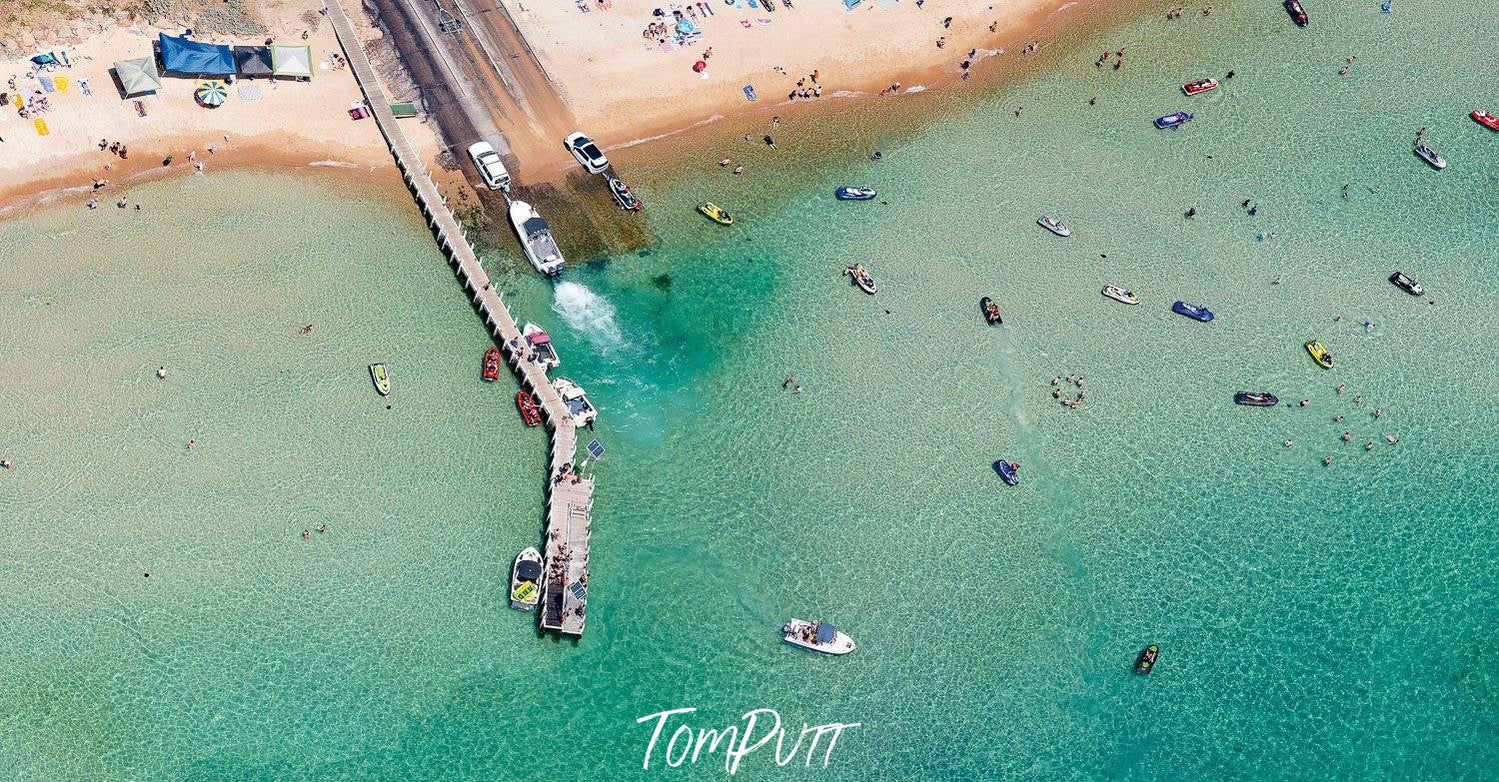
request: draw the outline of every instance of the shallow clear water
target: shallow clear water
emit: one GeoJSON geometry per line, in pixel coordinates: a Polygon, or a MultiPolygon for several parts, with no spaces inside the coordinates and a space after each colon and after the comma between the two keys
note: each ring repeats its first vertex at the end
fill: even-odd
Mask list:
{"type": "Polygon", "coordinates": [[[554,287],[494,259],[511,302],[555,333],[565,365],[603,411],[588,634],[580,644],[537,639],[528,618],[502,608],[508,558],[539,534],[543,437],[516,422],[509,378],[491,388],[475,380],[486,337],[410,208],[319,181],[236,175],[153,186],[147,215],[51,213],[0,226],[5,333],[0,349],[4,450],[22,465],[0,476],[0,566],[1,755],[17,779],[721,778],[722,762],[640,772],[652,711],[697,706],[696,727],[725,726],[752,708],[777,708],[790,723],[854,722],[826,769],[774,768],[767,749],[744,760],[744,778],[1483,778],[1492,774],[1495,464],[1493,237],[1499,227],[1493,135],[1465,115],[1499,100],[1476,55],[1493,9],[1404,2],[1389,16],[1371,7],[1313,8],[1313,27],[1297,31],[1274,2],[1218,6],[1210,19],[1156,20],[1048,46],[1033,77],[929,101],[948,110],[922,128],[891,130],[887,104],[837,109],[841,143],[787,115],[774,155],[718,127],[643,154],[745,159],[746,175],[621,157],[662,242],[645,253],[575,267],[554,287]],[[847,659],[813,658],[778,644],[773,629],[789,615],[830,617],[862,647],[847,659]],[[1067,411],[1050,400],[1051,377],[1085,374],[1087,405],[1067,411]],[[1310,406],[1255,410],[1230,404],[1236,390],[1263,389],[1310,406]],[[1437,174],[1408,154],[1420,126],[1453,165],[1437,174]],[[369,360],[389,361],[396,388],[386,411],[364,374],[369,360]],[[1215,93],[1186,100],[1175,85],[1232,68],[1239,74],[1215,93]],[[881,293],[864,297],[838,272],[853,257],[871,265],[881,293]],[[880,188],[884,203],[835,203],[830,189],[843,182],[880,188]],[[1176,297],[1211,306],[1219,318],[1206,326],[1170,313],[1176,297]],[[725,204],[738,222],[724,230],[691,212],[705,198],[725,204]],[[1182,107],[1199,117],[1179,133],[1155,132],[1148,121],[1182,107]],[[1164,651],[1151,678],[1130,674],[1134,653],[1152,641],[1164,651]],[[1002,456],[1023,462],[1021,487],[1002,487],[989,465],[1002,456]],[[1000,300],[1008,325],[987,328],[976,313],[981,294],[1000,300]],[[1431,291],[1415,300],[1383,281],[1399,267],[1431,291]],[[1033,224],[1042,211],[1062,215],[1076,234],[1059,240],[1033,224]],[[1325,341],[1338,368],[1320,370],[1300,347],[1310,337],[1325,341]],[[1107,282],[1133,288],[1145,303],[1127,308],[1097,294],[1107,282]],[[1097,72],[1096,51],[1126,46],[1125,70],[1097,72]],[[257,187],[286,193],[273,207],[255,205],[257,187]],[[805,392],[779,387],[793,371],[805,392]]]}

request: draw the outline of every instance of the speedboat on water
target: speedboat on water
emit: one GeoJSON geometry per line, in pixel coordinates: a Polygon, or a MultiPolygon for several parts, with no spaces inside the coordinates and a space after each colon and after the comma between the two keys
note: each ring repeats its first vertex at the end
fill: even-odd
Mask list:
{"type": "Polygon", "coordinates": [[[369,365],[369,369],[373,384],[378,393],[382,396],[389,396],[391,389],[391,385],[387,369],[385,364],[377,362],[369,365]]]}
{"type": "Polygon", "coordinates": [[[545,330],[533,323],[527,321],[522,328],[522,335],[539,363],[548,371],[560,366],[560,358],[557,354],[549,336],[545,330]]]}
{"type": "Polygon", "coordinates": [[[520,240],[523,251],[537,271],[548,276],[558,276],[565,266],[564,258],[551,233],[549,225],[531,205],[521,200],[511,201],[508,213],[512,226],[520,240]]]}
{"type": "Polygon", "coordinates": [[[1193,115],[1184,111],[1180,111],[1175,113],[1157,118],[1155,121],[1156,126],[1161,129],[1166,129],[1177,128],[1194,119],[1193,115]]]}
{"type": "Polygon", "coordinates": [[[1308,17],[1299,0],[1284,0],[1284,6],[1297,26],[1302,27],[1307,27],[1309,21],[1308,17]]]}
{"type": "Polygon", "coordinates": [[[1416,145],[1413,152],[1434,168],[1439,170],[1447,168],[1447,160],[1430,148],[1424,145],[1416,145]]]}
{"type": "Polygon", "coordinates": [[[874,279],[868,270],[859,263],[855,263],[845,268],[844,274],[851,277],[856,285],[866,293],[871,295],[876,293],[876,284],[874,279]]]}
{"type": "Polygon", "coordinates": [[[856,646],[852,638],[824,620],[814,620],[810,622],[797,618],[793,618],[780,628],[783,640],[790,645],[830,655],[843,655],[854,651],[856,646]]]}
{"type": "Polygon", "coordinates": [[[1134,673],[1142,675],[1148,675],[1153,669],[1158,658],[1159,648],[1158,644],[1150,644],[1141,651],[1137,657],[1134,667],[1134,673]]]}
{"type": "Polygon", "coordinates": [[[1474,120],[1488,128],[1495,131],[1499,131],[1499,116],[1485,110],[1473,110],[1470,115],[1474,120]]]}
{"type": "Polygon", "coordinates": [[[582,427],[589,425],[596,419],[597,411],[591,404],[580,386],[564,378],[553,379],[553,385],[572,416],[575,426],[582,427]]]}
{"type": "Polygon", "coordinates": [[[497,347],[491,346],[485,353],[483,359],[481,374],[482,379],[486,382],[493,382],[497,379],[500,369],[501,354],[497,347]]]}
{"type": "Polygon", "coordinates": [[[986,296],[981,298],[979,302],[981,313],[989,325],[1002,324],[1003,320],[999,305],[990,298],[986,296]]]}
{"type": "Polygon", "coordinates": [[[1396,270],[1388,279],[1391,283],[1404,290],[1412,295],[1419,296],[1424,295],[1424,289],[1417,281],[1401,272],[1396,270]]]}
{"type": "Polygon", "coordinates": [[[711,202],[703,202],[696,207],[701,213],[718,223],[724,225],[731,225],[733,222],[733,218],[726,210],[711,202]]]}
{"type": "Polygon", "coordinates": [[[1016,486],[1019,482],[1018,470],[1021,468],[1018,462],[1012,462],[1002,459],[994,462],[993,466],[994,470],[998,473],[1004,483],[1011,486],[1016,486]]]}
{"type": "Polygon", "coordinates": [[[1187,97],[1216,89],[1219,85],[1218,80],[1210,77],[1183,84],[1183,90],[1187,97]]]}
{"type": "Polygon", "coordinates": [[[1172,306],[1172,310],[1178,314],[1203,322],[1211,322],[1214,318],[1214,314],[1206,308],[1191,304],[1177,299],[1172,306]]]}
{"type": "Polygon", "coordinates": [[[1102,290],[1103,295],[1120,302],[1130,305],[1137,305],[1141,302],[1138,296],[1127,290],[1111,285],[1107,285],[1102,290]]]}
{"type": "Polygon", "coordinates": [[[1265,407],[1271,407],[1278,404],[1278,398],[1273,394],[1266,392],[1256,392],[1242,391],[1235,394],[1235,403],[1239,405],[1265,407]]]}
{"type": "Polygon", "coordinates": [[[540,579],[542,572],[542,557],[535,547],[528,547],[519,553],[513,563],[510,588],[510,606],[516,609],[526,611],[533,611],[539,602],[540,590],[540,579]]]}
{"type": "Polygon", "coordinates": [[[1319,340],[1311,340],[1305,343],[1305,348],[1318,364],[1324,368],[1329,369],[1333,368],[1334,363],[1331,355],[1319,340]]]}
{"type": "Polygon", "coordinates": [[[871,200],[877,196],[877,192],[870,188],[840,186],[835,191],[836,197],[841,200],[854,200],[858,201],[871,200]]]}
{"type": "Polygon", "coordinates": [[[643,209],[643,205],[633,194],[629,187],[616,177],[608,177],[608,184],[612,198],[619,207],[628,211],[639,211],[643,209]]]}
{"type": "Polygon", "coordinates": [[[1058,219],[1050,215],[1044,215],[1037,219],[1038,224],[1055,234],[1062,237],[1069,237],[1072,231],[1058,219]]]}

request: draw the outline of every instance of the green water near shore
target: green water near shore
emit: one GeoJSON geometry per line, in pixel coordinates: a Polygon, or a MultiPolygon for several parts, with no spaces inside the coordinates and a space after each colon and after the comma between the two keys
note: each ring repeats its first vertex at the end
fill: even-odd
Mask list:
{"type": "Polygon", "coordinates": [[[662,242],[645,253],[574,267],[556,287],[494,260],[517,312],[552,329],[565,365],[603,411],[588,632],[580,644],[537,639],[529,619],[502,607],[509,557],[538,538],[545,439],[516,422],[509,377],[492,387],[475,379],[486,336],[411,208],[332,180],[230,175],[141,187],[146,213],[55,211],[0,225],[0,321],[1,452],[19,465],[0,476],[0,770],[13,779],[537,779],[722,778],[722,761],[641,772],[650,712],[696,706],[695,727],[725,726],[752,708],[776,708],[791,723],[854,722],[827,767],[775,769],[767,749],[744,760],[742,778],[1488,778],[1499,763],[1492,741],[1496,412],[1492,239],[1499,224],[1493,135],[1464,115],[1499,100],[1474,55],[1493,9],[1404,2],[1388,17],[1371,8],[1315,9],[1313,27],[1296,31],[1275,2],[1219,6],[1210,20],[1146,21],[1107,36],[1052,43],[1055,63],[987,98],[955,93],[950,112],[873,163],[862,154],[886,138],[879,105],[852,109],[844,156],[788,114],[774,155],[715,128],[674,143],[705,161],[742,156],[747,174],[660,168],[620,155],[662,242]],[[813,658],[778,644],[773,629],[788,616],[829,616],[861,644],[847,659],[813,658]],[[1085,374],[1087,405],[1066,411],[1050,399],[1051,377],[1085,374]],[[1310,405],[1259,410],[1231,406],[1232,392],[1253,387],[1310,405]],[[871,264],[882,290],[866,298],[837,273],[852,255],[871,264]],[[1453,165],[1437,174],[1408,154],[1420,126],[1453,165]],[[1235,68],[1220,91],[1187,101],[1175,85],[1235,68]],[[876,186],[888,203],[834,203],[832,185],[876,186]],[[723,202],[739,219],[725,231],[691,212],[703,198],[723,202]],[[366,363],[388,361],[396,392],[383,402],[368,386],[366,363]],[[1176,297],[1213,307],[1219,319],[1204,326],[1168,312],[1176,297]],[[1022,486],[1006,490],[988,467],[1001,456],[1024,462],[1022,486]],[[1155,641],[1164,653],[1149,679],[1128,672],[1136,650],[1155,641]],[[1184,107],[1199,117],[1182,132],[1158,133],[1148,120],[1184,107]],[[1415,300],[1383,281],[1397,267],[1423,280],[1430,294],[1415,300]],[[984,327],[975,300],[986,293],[1005,305],[1007,326],[984,327]],[[1092,68],[1096,52],[1125,45],[1131,61],[1117,74],[1092,68]],[[1058,212],[1077,232],[1063,241],[1033,225],[1040,212],[1058,212]],[[1133,288],[1145,302],[1131,309],[1097,295],[1107,282],[1133,288]],[[1320,337],[1339,362],[1324,372],[1301,349],[1320,337]],[[806,391],[780,389],[790,371],[806,391]]]}

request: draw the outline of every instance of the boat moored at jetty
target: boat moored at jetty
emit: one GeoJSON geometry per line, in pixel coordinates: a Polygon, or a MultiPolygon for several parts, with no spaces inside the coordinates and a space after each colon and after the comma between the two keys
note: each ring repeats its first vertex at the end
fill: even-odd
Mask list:
{"type": "Polygon", "coordinates": [[[1266,392],[1256,392],[1242,391],[1235,394],[1235,404],[1246,406],[1269,407],[1275,406],[1278,402],[1278,398],[1273,394],[1266,392]]]}
{"type": "Polygon", "coordinates": [[[877,192],[873,189],[860,187],[840,186],[835,191],[836,197],[841,200],[853,200],[857,201],[872,200],[877,196],[877,192]]]}
{"type": "Polygon", "coordinates": [[[1139,305],[1140,299],[1133,292],[1111,285],[1107,285],[1101,290],[1104,296],[1129,305],[1139,305]]]}
{"type": "Polygon", "coordinates": [[[1206,308],[1191,304],[1181,300],[1176,300],[1172,306],[1172,310],[1178,314],[1203,322],[1211,322],[1214,318],[1214,314],[1206,308]]]}
{"type": "Polygon", "coordinates": [[[1141,675],[1149,675],[1155,666],[1159,652],[1159,646],[1156,644],[1150,644],[1141,651],[1137,657],[1134,667],[1134,673],[1141,675]]]}
{"type": "Polygon", "coordinates": [[[571,415],[575,426],[582,427],[590,425],[596,418],[597,412],[587,398],[582,388],[571,381],[564,378],[556,378],[552,383],[571,415]]]}
{"type": "Polygon", "coordinates": [[[522,390],[517,392],[516,399],[518,410],[526,426],[531,427],[539,426],[543,422],[539,406],[534,395],[527,391],[522,390]]]}
{"type": "Polygon", "coordinates": [[[1183,111],[1179,111],[1172,114],[1160,117],[1155,120],[1155,125],[1161,129],[1168,129],[1177,128],[1195,119],[1192,114],[1183,111]]]}
{"type": "Polygon", "coordinates": [[[814,620],[809,622],[798,618],[793,618],[780,628],[783,640],[790,645],[830,655],[843,655],[854,651],[856,646],[852,638],[824,620],[814,620]]]}
{"type": "Polygon", "coordinates": [[[1190,82],[1183,85],[1183,91],[1187,96],[1191,96],[1216,89],[1219,85],[1218,80],[1210,77],[1190,82]]]}
{"type": "Polygon", "coordinates": [[[875,294],[877,289],[875,281],[869,271],[861,263],[854,263],[844,269],[844,275],[850,276],[855,284],[863,291],[867,294],[875,294]]]}
{"type": "Polygon", "coordinates": [[[508,213],[512,226],[518,237],[525,255],[537,271],[548,276],[558,276],[566,265],[563,256],[553,237],[548,223],[529,203],[519,200],[511,201],[508,213]]]}
{"type": "Polygon", "coordinates": [[[1475,121],[1494,131],[1499,131],[1499,116],[1491,112],[1484,110],[1474,110],[1469,114],[1475,121]]]}
{"type": "Polygon", "coordinates": [[[1069,237],[1072,231],[1058,219],[1050,215],[1043,215],[1037,220],[1037,224],[1061,237],[1069,237]]]}
{"type": "Polygon", "coordinates": [[[999,324],[1003,323],[1002,313],[998,304],[993,302],[991,298],[986,296],[981,298],[979,303],[981,312],[987,323],[991,325],[999,324]]]}
{"type": "Polygon", "coordinates": [[[994,462],[993,466],[995,471],[1007,485],[1014,486],[1018,485],[1019,481],[1018,471],[1020,467],[1019,463],[1002,459],[994,462]]]}
{"type": "Polygon", "coordinates": [[[1399,271],[1390,274],[1389,281],[1412,295],[1419,296],[1424,295],[1424,289],[1419,282],[1399,271]]]}
{"type": "Polygon", "coordinates": [[[1415,154],[1434,168],[1439,170],[1447,168],[1447,162],[1444,157],[1425,145],[1416,145],[1413,150],[1415,154]]]}
{"type": "Polygon", "coordinates": [[[542,572],[542,557],[535,547],[528,547],[519,553],[513,563],[509,598],[511,607],[519,610],[530,611],[535,609],[539,601],[541,591],[540,586],[540,579],[542,572]]]}
{"type": "Polygon", "coordinates": [[[1311,340],[1305,343],[1305,348],[1318,364],[1326,369],[1331,369],[1334,365],[1333,359],[1331,355],[1319,340],[1311,340]]]}
{"type": "Polygon", "coordinates": [[[369,369],[373,384],[378,393],[382,396],[388,396],[391,391],[391,386],[386,364],[377,362],[369,365],[369,369]]]}
{"type": "Polygon", "coordinates": [[[1296,25],[1300,27],[1307,27],[1309,20],[1300,0],[1284,0],[1284,6],[1296,25]]]}
{"type": "Polygon", "coordinates": [[[501,356],[498,347],[491,346],[485,353],[483,359],[481,374],[482,379],[486,382],[494,382],[499,376],[501,356]]]}
{"type": "Polygon", "coordinates": [[[544,369],[549,370],[560,366],[560,360],[549,336],[545,330],[533,323],[527,321],[522,328],[522,334],[536,360],[543,365],[544,369]]]}

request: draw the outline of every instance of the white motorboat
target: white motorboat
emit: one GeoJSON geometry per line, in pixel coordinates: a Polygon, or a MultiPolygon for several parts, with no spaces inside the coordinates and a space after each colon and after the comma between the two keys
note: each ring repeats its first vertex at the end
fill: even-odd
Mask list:
{"type": "Polygon", "coordinates": [[[1107,285],[1102,290],[1103,295],[1120,302],[1130,305],[1139,305],[1140,299],[1130,291],[1111,285],[1107,285]]]}
{"type": "Polygon", "coordinates": [[[582,388],[571,381],[564,378],[555,378],[552,384],[572,415],[575,426],[582,427],[590,425],[596,418],[597,412],[587,398],[582,388]]]}
{"type": "Polygon", "coordinates": [[[520,610],[533,611],[538,604],[541,590],[540,583],[542,572],[542,558],[536,547],[528,547],[519,553],[514,562],[512,569],[510,591],[510,607],[520,610]]]}
{"type": "Polygon", "coordinates": [[[852,638],[829,623],[822,620],[808,621],[792,617],[781,629],[783,640],[791,645],[830,655],[840,655],[847,654],[855,650],[856,646],[852,638]]]}
{"type": "Polygon", "coordinates": [[[538,272],[551,277],[561,274],[565,264],[564,258],[551,233],[549,225],[531,205],[521,200],[513,200],[509,209],[509,218],[527,257],[538,272]]]}
{"type": "Polygon", "coordinates": [[[1416,155],[1438,170],[1446,168],[1447,164],[1446,160],[1439,154],[1430,148],[1424,145],[1418,145],[1413,149],[1416,155]]]}
{"type": "Polygon", "coordinates": [[[560,365],[560,360],[548,334],[545,330],[533,323],[527,321],[522,328],[522,334],[538,362],[542,363],[546,370],[554,369],[560,365]]]}
{"type": "Polygon", "coordinates": [[[1071,230],[1058,219],[1050,215],[1044,215],[1037,219],[1038,224],[1057,235],[1063,237],[1070,236],[1071,230]]]}

